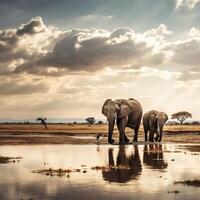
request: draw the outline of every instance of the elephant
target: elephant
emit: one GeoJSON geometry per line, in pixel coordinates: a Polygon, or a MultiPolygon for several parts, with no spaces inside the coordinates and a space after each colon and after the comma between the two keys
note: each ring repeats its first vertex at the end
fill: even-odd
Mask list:
{"type": "Polygon", "coordinates": [[[108,151],[108,162],[109,166],[107,167],[109,168],[108,170],[102,169],[102,175],[104,179],[105,180],[111,182],[125,183],[131,180],[136,179],[137,179],[137,177],[141,175],[142,170],[142,166],[139,154],[138,146],[136,145],[134,145],[133,149],[130,154],[127,155],[126,148],[126,146],[124,145],[120,145],[119,148],[118,154],[115,159],[113,151],[113,148],[109,148],[108,151]],[[116,164],[115,162],[116,159],[116,164]]]}
{"type": "Polygon", "coordinates": [[[107,99],[104,103],[102,107],[102,113],[107,117],[108,123],[108,141],[111,145],[112,144],[116,141],[112,138],[114,126],[116,120],[118,131],[119,129],[119,143],[122,144],[129,143],[129,139],[126,137],[125,130],[126,127],[129,127],[134,130],[135,133],[133,141],[137,142],[138,134],[139,129],[143,111],[140,103],[136,100],[132,98],[131,98],[127,100],[125,99],[116,99],[118,100],[107,99]]]}
{"type": "Polygon", "coordinates": [[[165,162],[163,154],[162,145],[163,144],[148,144],[150,145],[145,145],[144,148],[143,159],[143,163],[151,168],[156,169],[164,169],[168,167],[168,163],[166,162],[165,162]]]}
{"type": "Polygon", "coordinates": [[[148,131],[149,133],[149,141],[152,142],[153,142],[155,138],[155,141],[161,142],[162,138],[163,127],[166,122],[168,119],[168,117],[166,113],[164,112],[160,112],[155,110],[151,110],[153,111],[146,112],[143,117],[143,124],[145,136],[145,141],[148,141],[148,131]],[[154,139],[154,134],[156,134],[156,136],[154,139]]]}

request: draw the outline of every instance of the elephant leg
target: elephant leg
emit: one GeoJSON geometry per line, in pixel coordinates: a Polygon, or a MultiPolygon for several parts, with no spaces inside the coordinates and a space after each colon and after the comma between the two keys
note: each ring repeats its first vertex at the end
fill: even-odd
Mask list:
{"type": "Polygon", "coordinates": [[[137,126],[134,130],[135,134],[134,137],[133,142],[137,142],[138,138],[139,126],[137,126]]]}
{"type": "Polygon", "coordinates": [[[149,136],[149,140],[150,142],[154,142],[154,128],[152,127],[151,126],[149,136]]]}
{"type": "Polygon", "coordinates": [[[149,123],[150,131],[149,136],[149,140],[150,142],[154,142],[154,134],[156,129],[154,128],[156,127],[154,123],[151,121],[149,123]]]}
{"type": "Polygon", "coordinates": [[[117,125],[119,132],[119,144],[125,144],[125,129],[127,121],[126,117],[122,118],[121,118],[117,120],[117,125]]]}
{"type": "Polygon", "coordinates": [[[152,142],[154,142],[154,132],[152,132],[150,131],[149,137],[149,141],[152,142]]]}
{"type": "Polygon", "coordinates": [[[138,140],[138,134],[140,126],[141,120],[141,118],[139,118],[135,126],[134,130],[135,134],[134,137],[133,142],[137,142],[138,140]]]}
{"type": "Polygon", "coordinates": [[[125,143],[129,143],[129,139],[127,137],[125,133],[124,135],[124,139],[125,143]]]}
{"type": "Polygon", "coordinates": [[[146,141],[148,141],[148,130],[144,128],[145,140],[146,141]]]}
{"type": "Polygon", "coordinates": [[[160,137],[160,136],[157,129],[156,129],[155,133],[156,133],[155,141],[157,142],[160,137]]]}
{"type": "Polygon", "coordinates": [[[114,162],[113,153],[113,149],[111,148],[110,147],[108,151],[109,161],[109,165],[110,167],[114,166],[114,162]]]}
{"type": "Polygon", "coordinates": [[[162,140],[162,132],[160,132],[160,136],[158,140],[160,143],[162,140]]]}

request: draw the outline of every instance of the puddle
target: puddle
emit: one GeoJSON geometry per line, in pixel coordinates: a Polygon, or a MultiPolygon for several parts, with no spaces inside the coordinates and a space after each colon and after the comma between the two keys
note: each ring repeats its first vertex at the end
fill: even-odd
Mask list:
{"type": "Polygon", "coordinates": [[[125,146],[109,145],[38,145],[8,146],[0,146],[1,156],[8,157],[14,157],[19,154],[23,159],[19,162],[0,165],[0,199],[4,200],[23,199],[30,199],[37,200],[46,199],[51,200],[78,199],[95,199],[100,200],[109,199],[113,200],[120,199],[132,200],[137,199],[149,200],[158,199],[164,200],[169,199],[174,199],[178,200],[185,199],[198,199],[200,192],[199,187],[194,187],[189,180],[200,180],[200,175],[199,168],[200,160],[199,156],[189,153],[185,153],[190,145],[184,145],[168,144],[149,144],[147,145],[129,145],[125,146]]]}
{"type": "Polygon", "coordinates": [[[85,136],[87,135],[83,136],[85,135],[81,136],[77,136],[76,135],[72,136],[68,136],[68,137],[76,139],[93,139],[94,140],[95,139],[96,141],[96,137],[92,136],[85,136]]]}

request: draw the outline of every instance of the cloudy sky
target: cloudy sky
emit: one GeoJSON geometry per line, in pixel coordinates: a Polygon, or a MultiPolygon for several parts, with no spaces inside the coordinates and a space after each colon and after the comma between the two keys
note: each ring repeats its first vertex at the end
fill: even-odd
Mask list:
{"type": "Polygon", "coordinates": [[[154,109],[166,111],[169,115],[180,110],[186,110],[192,113],[194,119],[200,119],[200,25],[200,0],[137,0],[62,0],[58,1],[52,0],[0,0],[0,106],[0,118],[34,118],[39,116],[54,117],[65,117],[76,118],[92,116],[103,118],[101,107],[106,98],[128,98],[132,97],[138,99],[142,104],[144,111],[154,109]]]}

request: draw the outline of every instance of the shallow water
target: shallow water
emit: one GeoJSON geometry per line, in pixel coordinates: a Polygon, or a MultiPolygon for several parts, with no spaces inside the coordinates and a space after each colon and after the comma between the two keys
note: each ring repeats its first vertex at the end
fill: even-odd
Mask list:
{"type": "Polygon", "coordinates": [[[98,199],[114,199],[123,199],[127,200],[132,199],[159,199],[163,200],[172,199],[199,199],[200,193],[200,188],[191,186],[179,185],[175,185],[173,181],[200,179],[200,173],[199,169],[200,159],[200,155],[198,151],[200,145],[178,145],[170,144],[155,145],[129,145],[125,146],[97,145],[41,145],[7,146],[0,146],[0,156],[23,156],[22,160],[18,163],[0,164],[0,200],[38,199],[43,200],[51,199],[55,200],[72,199],[98,199]],[[43,174],[31,173],[35,170],[48,169],[48,168],[57,169],[81,169],[81,172],[73,172],[67,175],[61,177],[55,176],[47,176],[43,174]],[[113,166],[108,170],[92,170],[91,167],[100,166],[109,166],[113,166]],[[176,189],[179,193],[173,193],[176,189]]]}

